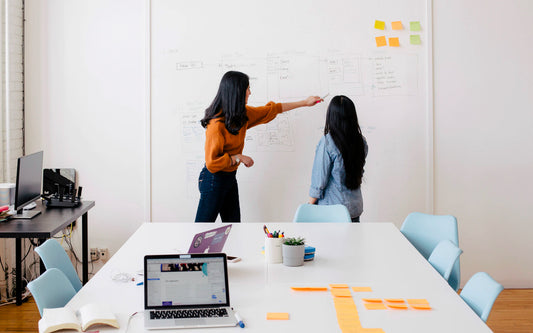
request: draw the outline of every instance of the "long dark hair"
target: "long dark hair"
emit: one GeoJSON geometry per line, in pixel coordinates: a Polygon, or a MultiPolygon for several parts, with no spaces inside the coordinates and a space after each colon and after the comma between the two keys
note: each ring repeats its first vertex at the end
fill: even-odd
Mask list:
{"type": "Polygon", "coordinates": [[[354,103],[348,97],[340,95],[333,97],[328,107],[326,117],[326,122],[323,135],[330,134],[336,146],[340,151],[343,158],[346,175],[345,186],[349,189],[353,190],[359,188],[362,182],[365,162],[365,151],[363,137],[360,128],[354,103]]]}
{"type": "Polygon", "coordinates": [[[211,119],[216,118],[224,118],[225,126],[229,133],[236,135],[248,120],[246,113],[246,92],[249,86],[249,77],[243,73],[235,71],[230,71],[225,73],[221,80],[218,91],[212,103],[205,111],[205,115],[200,124],[205,128],[211,119]]]}

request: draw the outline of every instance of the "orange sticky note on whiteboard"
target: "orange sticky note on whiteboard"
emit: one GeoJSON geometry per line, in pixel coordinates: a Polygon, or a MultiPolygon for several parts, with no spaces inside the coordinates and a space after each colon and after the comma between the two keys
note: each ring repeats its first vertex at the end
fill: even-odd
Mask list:
{"type": "Polygon", "coordinates": [[[394,47],[398,47],[400,46],[399,39],[398,37],[390,37],[389,40],[389,46],[394,47]]]}
{"type": "Polygon", "coordinates": [[[376,41],[377,48],[378,47],[386,46],[387,44],[386,37],[384,36],[378,36],[380,37],[375,37],[376,41]]]}
{"type": "Polygon", "coordinates": [[[352,287],[352,290],[355,292],[372,292],[372,291],[371,287],[352,287]]]}
{"type": "Polygon", "coordinates": [[[429,302],[425,299],[407,299],[407,303],[410,304],[418,304],[429,305],[429,302]]]}
{"type": "Polygon", "coordinates": [[[351,293],[349,289],[335,288],[331,290],[331,294],[336,297],[351,297],[351,293]]]}
{"type": "Polygon", "coordinates": [[[329,284],[330,288],[348,288],[348,285],[346,284],[329,284]]]}
{"type": "Polygon", "coordinates": [[[289,320],[289,313],[276,313],[268,312],[267,315],[266,319],[269,320],[289,320]]]}
{"type": "Polygon", "coordinates": [[[365,308],[368,310],[383,310],[387,309],[385,305],[382,303],[364,303],[365,308]]]}
{"type": "Polygon", "coordinates": [[[430,304],[411,304],[411,306],[413,309],[420,310],[429,310],[433,309],[428,305],[430,304]]]}
{"type": "Polygon", "coordinates": [[[401,21],[394,21],[396,22],[392,22],[391,25],[393,30],[403,30],[403,26],[401,21]]]}
{"type": "Polygon", "coordinates": [[[408,306],[404,304],[395,303],[393,304],[387,304],[388,307],[393,309],[397,309],[406,310],[408,309],[408,306]]]}

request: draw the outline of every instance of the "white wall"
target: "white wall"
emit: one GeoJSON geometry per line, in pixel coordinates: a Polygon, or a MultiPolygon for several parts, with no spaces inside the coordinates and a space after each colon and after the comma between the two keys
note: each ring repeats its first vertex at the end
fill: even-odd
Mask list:
{"type": "MultiPolygon", "coordinates": [[[[460,227],[460,244],[465,252],[461,258],[463,283],[476,271],[487,271],[507,287],[533,287],[533,261],[532,257],[533,213],[528,205],[533,197],[532,154],[532,88],[533,66],[531,62],[532,48],[528,42],[533,31],[528,19],[533,10],[531,0],[489,1],[434,0],[435,176],[435,213],[457,215],[460,227]]],[[[84,197],[96,201],[96,207],[89,213],[90,247],[109,247],[113,253],[148,215],[148,141],[146,137],[148,122],[147,28],[148,0],[85,1],[81,0],[26,1],[26,114],[27,152],[45,149],[45,167],[75,167],[80,173],[80,183],[85,186],[84,197]]],[[[403,221],[394,221],[399,227],[403,221]]]]}
{"type": "Polygon", "coordinates": [[[89,211],[89,247],[108,248],[113,254],[146,218],[148,209],[146,200],[147,176],[146,85],[148,80],[146,62],[146,14],[145,1],[113,0],[63,0],[44,1],[32,0],[26,2],[26,43],[25,48],[26,64],[25,68],[26,78],[26,153],[44,149],[44,167],[75,167],[79,173],[79,182],[83,187],[83,198],[96,201],[95,207],[89,211]]]}

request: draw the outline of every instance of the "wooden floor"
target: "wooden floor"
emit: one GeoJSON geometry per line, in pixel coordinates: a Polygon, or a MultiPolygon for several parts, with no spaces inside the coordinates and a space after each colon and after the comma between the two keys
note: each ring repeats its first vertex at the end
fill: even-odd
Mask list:
{"type": "MultiPolygon", "coordinates": [[[[492,311],[487,322],[488,326],[496,333],[529,333],[533,332],[533,289],[505,289],[499,296],[493,307],[492,311]]],[[[40,317],[36,304],[31,297],[22,306],[10,305],[0,306],[0,332],[4,333],[23,332],[38,332],[38,328],[37,323],[40,317]]]]}

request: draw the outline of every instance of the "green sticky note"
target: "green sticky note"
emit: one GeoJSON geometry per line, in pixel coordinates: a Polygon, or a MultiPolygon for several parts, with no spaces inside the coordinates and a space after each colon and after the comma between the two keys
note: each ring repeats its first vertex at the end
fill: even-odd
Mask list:
{"type": "Polygon", "coordinates": [[[414,45],[420,45],[421,43],[420,35],[410,35],[410,43],[414,45]]]}
{"type": "Polygon", "coordinates": [[[385,22],[383,21],[376,20],[374,25],[375,29],[384,30],[385,30],[385,22]]]}
{"type": "Polygon", "coordinates": [[[421,30],[421,26],[419,21],[414,21],[410,22],[410,30],[413,31],[419,31],[421,30]]]}

